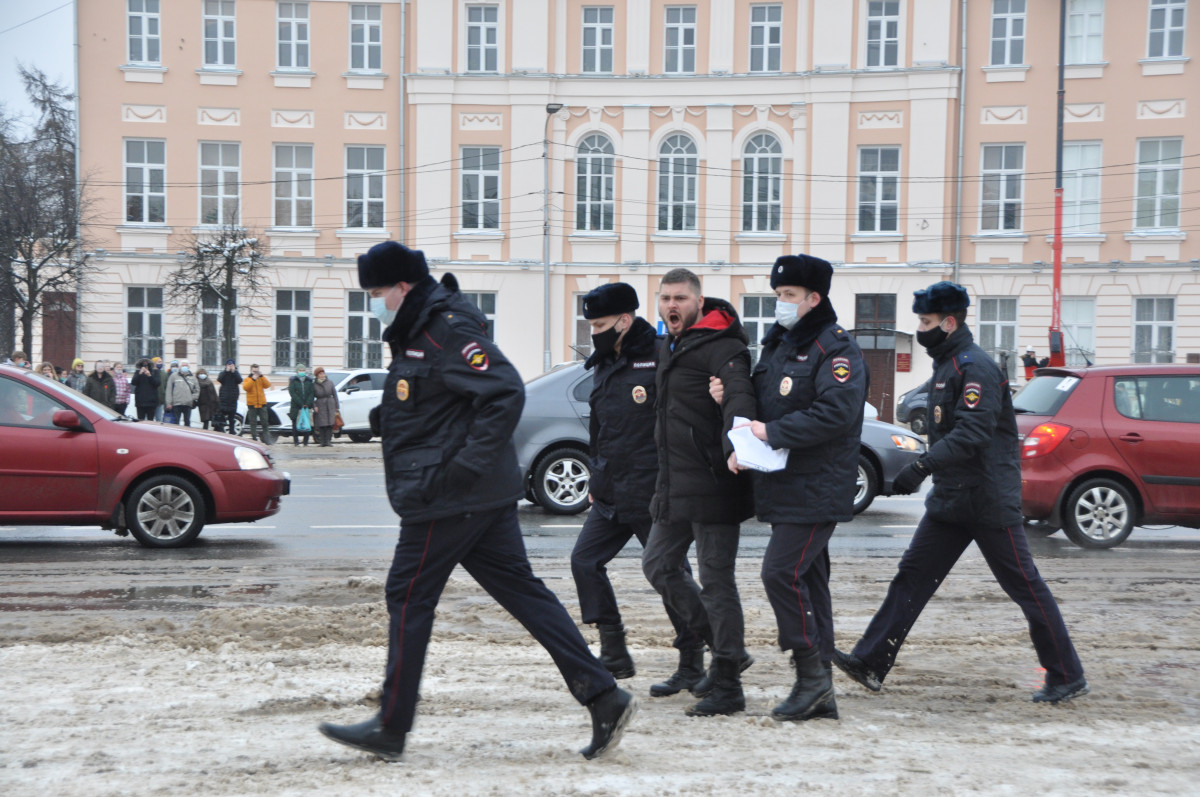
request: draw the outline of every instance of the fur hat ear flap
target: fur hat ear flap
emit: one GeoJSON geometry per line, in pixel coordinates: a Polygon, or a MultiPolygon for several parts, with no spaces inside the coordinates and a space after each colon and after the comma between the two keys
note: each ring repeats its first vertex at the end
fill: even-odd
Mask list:
{"type": "Polygon", "coordinates": [[[456,277],[452,273],[446,272],[443,275],[440,281],[442,286],[448,290],[454,292],[459,292],[459,284],[456,277]]]}

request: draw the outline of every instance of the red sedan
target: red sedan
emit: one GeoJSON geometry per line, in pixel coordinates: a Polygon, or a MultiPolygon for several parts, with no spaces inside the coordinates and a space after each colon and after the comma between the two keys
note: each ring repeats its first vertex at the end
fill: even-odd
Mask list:
{"type": "Polygon", "coordinates": [[[1200,529],[1200,365],[1140,364],[1115,366],[1044,368],[1013,398],[1022,440],[1022,514],[1048,532],[1061,527],[1072,541],[1086,548],[1109,548],[1121,544],[1137,525],[1173,525],[1200,529]]]}
{"type": "Polygon", "coordinates": [[[159,548],[181,547],[194,541],[206,524],[254,521],[277,513],[291,483],[286,473],[275,470],[264,446],[228,435],[150,422],[136,422],[54,381],[13,366],[0,367],[0,524],[99,526],[123,535],[130,532],[144,546],[159,548]]]}

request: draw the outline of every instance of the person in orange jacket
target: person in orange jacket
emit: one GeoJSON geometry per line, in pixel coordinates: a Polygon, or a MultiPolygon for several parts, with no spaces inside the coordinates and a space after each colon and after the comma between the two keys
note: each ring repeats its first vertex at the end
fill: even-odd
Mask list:
{"type": "Polygon", "coordinates": [[[247,411],[244,427],[248,429],[253,440],[260,440],[257,426],[261,422],[261,441],[265,444],[270,444],[268,412],[267,414],[265,392],[271,388],[271,384],[266,376],[262,375],[258,364],[251,364],[251,375],[245,379],[242,385],[246,400],[247,411]]]}

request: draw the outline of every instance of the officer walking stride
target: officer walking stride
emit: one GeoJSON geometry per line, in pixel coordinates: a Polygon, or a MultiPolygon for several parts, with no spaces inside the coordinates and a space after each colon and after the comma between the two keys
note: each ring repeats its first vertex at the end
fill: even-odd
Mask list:
{"type": "Polygon", "coordinates": [[[547,649],[574,697],[590,711],[593,729],[592,742],[580,752],[589,760],[616,746],[637,705],[590,652],[574,621],[551,591],[532,573],[517,518],[517,500],[525,494],[511,437],[524,404],[524,386],[515,368],[487,336],[485,319],[468,300],[431,278],[423,253],[390,240],[376,245],[358,259],[360,286],[370,294],[371,310],[381,321],[392,356],[379,414],[387,494],[402,523],[385,590],[390,620],[389,647],[379,714],[356,725],[321,724],[320,731],[332,740],[395,762],[400,758],[413,723],[421,674],[439,597],[453,569],[459,564],[547,649]]]}
{"type": "MultiPolygon", "coordinates": [[[[648,321],[634,315],[640,304],[634,287],[619,281],[600,286],[583,297],[583,312],[591,327],[593,348],[584,368],[595,371],[590,398],[590,465],[589,496],[592,506],[570,558],[584,624],[597,624],[601,643],[600,660],[616,679],[631,678],[636,667],[627,649],[624,626],[606,566],[633,536],[645,547],[651,526],[650,507],[658,466],[654,435],[658,336],[648,321]]],[[[674,645],[680,652],[680,669],[666,682],[651,686],[651,696],[671,695],[696,684],[703,676],[703,641],[688,629],[681,616],[667,605],[665,610],[676,632],[674,645]]]]}
{"type": "Polygon", "coordinates": [[[748,474],[732,474],[725,464],[733,448],[727,436],[735,416],[752,417],[755,410],[746,335],[735,310],[727,301],[702,296],[700,279],[688,269],[669,270],[660,284],[659,313],[667,325],[668,338],[660,344],[655,429],[659,466],[651,513],[654,520],[643,554],[643,570],[653,586],[714,653],[710,673],[690,690],[703,699],[686,710],[690,716],[729,715],[746,707],[739,674],[754,661],[744,647],[744,618],[734,572],[741,522],[753,514],[748,474]],[[700,588],[689,576],[683,565],[693,541],[696,545],[700,588]],[[708,391],[710,376],[724,381],[724,403],[716,405],[708,391]]]}
{"type": "Polygon", "coordinates": [[[1018,436],[1008,379],[975,342],[965,320],[970,297],[961,285],[943,281],[914,293],[913,312],[919,316],[917,339],[935,361],[928,402],[932,410],[928,432],[929,450],[899,472],[892,483],[895,494],[912,494],[929,475],[934,479],[923,516],[882,604],[851,653],[834,652],[834,663],[865,688],[878,692],[914,622],[969,544],[974,540],[1000,586],[1023,610],[1040,664],[1046,671],[1044,686],[1032,696],[1034,702],[1059,703],[1088,693],[1087,681],[1054,597],[1039,573],[1029,551],[1020,510],[1021,478],[1018,436]]]}
{"type": "MultiPolygon", "coordinates": [[[[790,450],[783,471],[753,473],[757,518],[772,525],[772,533],[762,562],[761,577],[777,620],[780,649],[791,654],[796,677],[790,696],[772,710],[774,718],[790,721],[838,717],[831,671],[834,642],[828,545],[838,522],[852,520],[861,435],[869,375],[858,343],[840,324],[828,296],[832,278],[832,265],[819,258],[804,254],[779,257],[773,266],[770,281],[776,296],[776,324],[767,332],[753,376],[758,412],[750,427],[754,435],[774,448],[790,450]]],[[[715,400],[723,401],[723,383],[714,379],[710,390],[715,400]]],[[[730,467],[737,467],[736,455],[731,455],[730,467]]]]}

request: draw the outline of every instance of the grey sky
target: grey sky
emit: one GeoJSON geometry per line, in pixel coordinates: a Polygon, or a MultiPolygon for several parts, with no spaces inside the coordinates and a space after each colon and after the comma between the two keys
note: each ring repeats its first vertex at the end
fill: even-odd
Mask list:
{"type": "Polygon", "coordinates": [[[32,110],[26,101],[18,70],[18,63],[40,68],[50,77],[74,90],[75,74],[73,49],[74,35],[74,3],[69,0],[0,0],[0,100],[10,113],[28,115],[32,110]]]}

